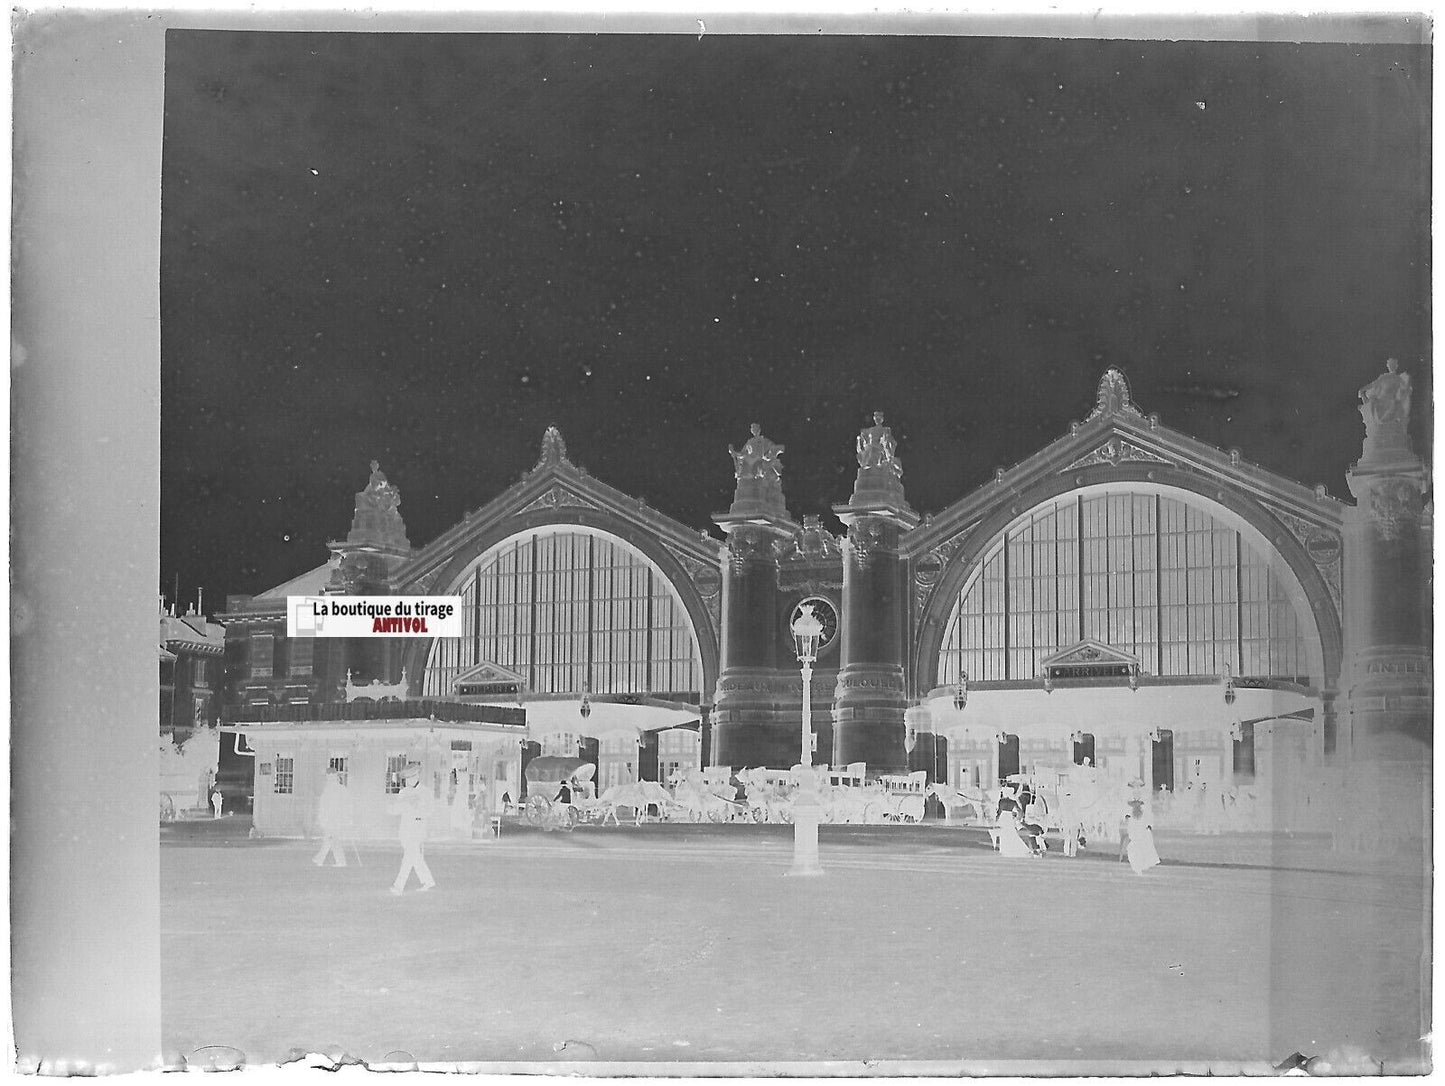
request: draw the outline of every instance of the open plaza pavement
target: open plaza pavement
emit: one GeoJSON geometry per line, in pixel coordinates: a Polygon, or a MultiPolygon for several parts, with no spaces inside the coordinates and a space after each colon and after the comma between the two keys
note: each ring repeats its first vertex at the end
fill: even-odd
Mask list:
{"type": "Polygon", "coordinates": [[[345,868],[313,867],[314,842],[247,839],[244,818],[166,827],[161,857],[164,1044],[172,1064],[274,1063],[308,1051],[379,1065],[444,1064],[502,1070],[516,1061],[590,1073],[638,1066],[651,1075],[702,1062],[711,1073],[841,1073],[1267,1071],[1298,1053],[1338,1070],[1408,1072],[1429,1066],[1429,885],[1420,855],[1365,860],[1331,851],[1327,839],[1268,835],[1158,836],[1163,865],[1138,876],[1109,849],[1025,860],[999,857],[982,831],[942,825],[821,828],[822,877],[788,878],[793,834],[788,826],[627,825],[550,834],[507,825],[499,841],[428,847],[437,890],[391,895],[400,846],[365,844],[345,868]]]}

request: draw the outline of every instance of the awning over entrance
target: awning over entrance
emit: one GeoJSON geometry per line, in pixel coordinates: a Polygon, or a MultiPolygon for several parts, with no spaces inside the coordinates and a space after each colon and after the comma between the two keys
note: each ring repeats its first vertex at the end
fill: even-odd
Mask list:
{"type": "Polygon", "coordinates": [[[677,727],[699,727],[701,716],[697,705],[648,700],[625,704],[600,698],[587,698],[587,716],[582,715],[583,701],[579,699],[529,699],[525,702],[529,738],[535,741],[550,735],[570,734],[600,739],[623,737],[638,738],[644,733],[661,731],[677,727]]]}
{"type": "Polygon", "coordinates": [[[1228,689],[1220,682],[1172,683],[1146,677],[1135,690],[1124,684],[1056,686],[1051,692],[1036,684],[970,684],[962,711],[955,706],[956,689],[948,686],[931,691],[921,702],[928,711],[928,723],[919,725],[955,740],[984,738],[998,733],[1057,738],[1078,732],[1105,736],[1141,736],[1160,728],[1191,732],[1226,731],[1237,725],[1288,719],[1296,722],[1319,719],[1320,700],[1313,692],[1287,684],[1248,686],[1241,680],[1228,689]]]}

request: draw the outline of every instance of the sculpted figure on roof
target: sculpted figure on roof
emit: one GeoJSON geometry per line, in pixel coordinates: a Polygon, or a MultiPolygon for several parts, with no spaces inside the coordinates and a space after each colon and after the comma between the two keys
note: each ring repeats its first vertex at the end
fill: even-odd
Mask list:
{"type": "Polygon", "coordinates": [[[751,436],[740,451],[729,445],[729,452],[734,462],[736,478],[740,480],[752,478],[768,480],[781,480],[781,457],[785,447],[763,436],[759,423],[752,423],[751,436]]]}
{"type": "Polygon", "coordinates": [[[1400,372],[1398,360],[1391,358],[1386,363],[1387,371],[1359,391],[1361,410],[1368,431],[1372,431],[1375,425],[1381,423],[1407,423],[1409,418],[1411,393],[1411,380],[1408,373],[1400,372]]]}
{"type": "Polygon", "coordinates": [[[874,412],[873,417],[873,425],[862,430],[858,436],[856,444],[857,458],[861,469],[885,468],[901,476],[901,463],[896,456],[896,442],[889,427],[883,425],[884,417],[881,412],[874,412]]]}

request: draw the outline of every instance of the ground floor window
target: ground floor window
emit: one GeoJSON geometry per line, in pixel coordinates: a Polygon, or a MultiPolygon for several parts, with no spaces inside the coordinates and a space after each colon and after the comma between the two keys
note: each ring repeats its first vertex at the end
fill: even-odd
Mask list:
{"type": "Polygon", "coordinates": [[[278,755],[275,760],[273,786],[275,794],[292,794],[294,787],[294,757],[278,755]]]}
{"type": "Polygon", "coordinates": [[[408,759],[404,753],[395,755],[388,755],[386,764],[385,793],[391,795],[400,794],[402,787],[402,780],[408,759]]]}
{"type": "Polygon", "coordinates": [[[1253,780],[1256,774],[1255,759],[1255,724],[1246,723],[1239,726],[1239,737],[1233,741],[1233,751],[1232,770],[1237,780],[1253,780]]]}
{"type": "Polygon", "coordinates": [[[1003,736],[998,745],[998,779],[1002,781],[1020,772],[1020,743],[1019,736],[1014,734],[1008,734],[1003,736]]]}
{"type": "Polygon", "coordinates": [[[333,755],[328,759],[328,773],[335,772],[340,782],[343,786],[349,783],[349,757],[333,755]]]}
{"type": "Polygon", "coordinates": [[[1158,738],[1154,739],[1152,745],[1152,783],[1154,790],[1166,789],[1172,793],[1175,789],[1174,752],[1174,738],[1172,730],[1162,729],[1157,732],[1158,738]]]}

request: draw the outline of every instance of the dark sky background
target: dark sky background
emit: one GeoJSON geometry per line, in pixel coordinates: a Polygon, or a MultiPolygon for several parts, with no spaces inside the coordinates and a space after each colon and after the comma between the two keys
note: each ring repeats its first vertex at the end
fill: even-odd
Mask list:
{"type": "Polygon", "coordinates": [[[317,34],[171,31],[167,36],[162,240],[162,585],[216,610],[227,593],[258,593],[326,560],[326,540],[344,536],[373,457],[398,487],[412,544],[422,545],[503,490],[535,462],[544,427],[560,426],[574,462],[699,529],[732,498],[730,443],[741,444],[752,420],[786,447],[784,485],[792,515],[824,513],[851,493],[853,436],[876,408],[895,430],[912,506],[935,513],[1083,419],[1105,367],[1121,366],[1142,409],[1185,432],[1339,496],[1363,435],[1355,394],[1394,355],[1414,377],[1416,449],[1429,441],[1429,65],[1424,47],[973,38],[317,34]]]}

